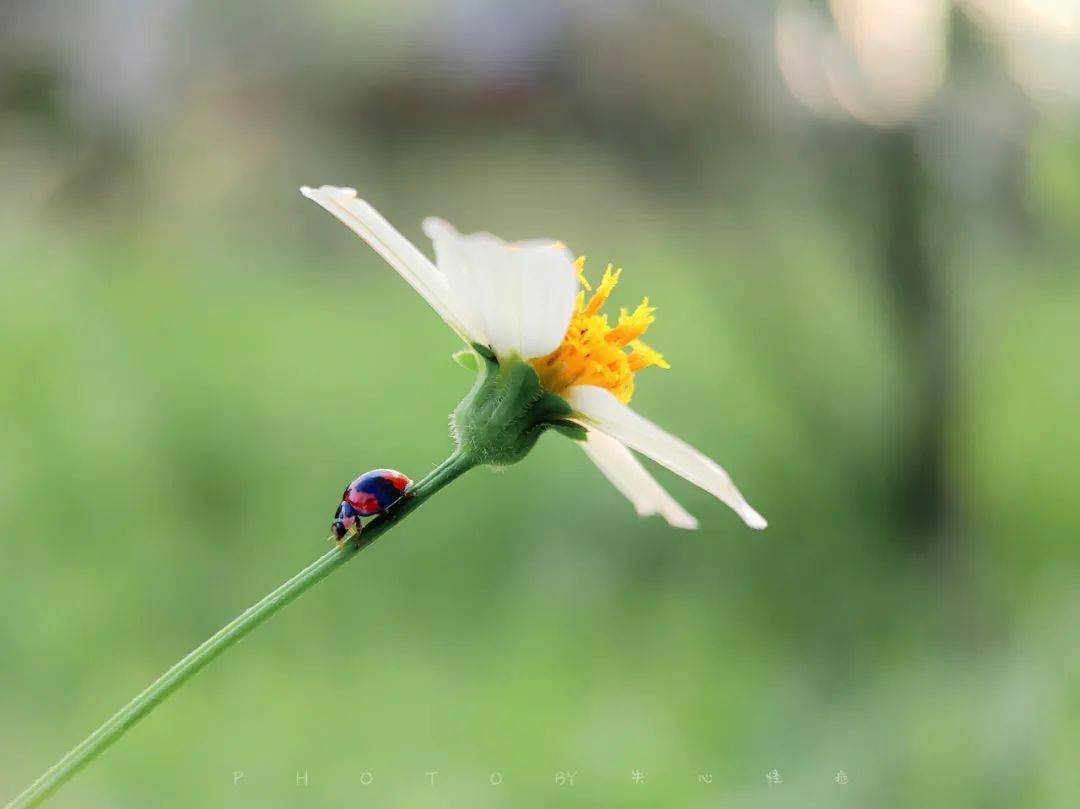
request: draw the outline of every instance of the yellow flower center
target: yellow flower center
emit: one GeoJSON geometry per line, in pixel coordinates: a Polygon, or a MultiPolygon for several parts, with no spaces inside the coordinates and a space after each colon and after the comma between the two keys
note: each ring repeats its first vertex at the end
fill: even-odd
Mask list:
{"type": "Polygon", "coordinates": [[[545,388],[555,393],[561,393],[574,384],[593,385],[608,389],[622,402],[629,403],[634,391],[634,374],[647,366],[670,367],[661,354],[650,347],[640,339],[655,319],[647,297],[632,311],[622,308],[616,325],[609,324],[608,316],[600,311],[619,280],[621,269],[613,270],[609,263],[598,287],[586,303],[585,293],[593,290],[584,275],[584,257],[580,257],[576,264],[583,289],[578,295],[573,316],[560,346],[549,355],[530,360],[545,388]]]}

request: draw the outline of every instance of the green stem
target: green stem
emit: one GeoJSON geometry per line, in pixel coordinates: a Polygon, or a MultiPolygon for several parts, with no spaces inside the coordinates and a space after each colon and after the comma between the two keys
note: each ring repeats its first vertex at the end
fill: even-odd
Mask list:
{"type": "Polygon", "coordinates": [[[344,550],[332,549],[238,616],[178,662],[63,757],[10,803],[6,809],[20,809],[39,805],[183,684],[223,652],[320,581],[345,564],[433,495],[475,465],[470,455],[458,451],[415,485],[408,496],[394,504],[389,510],[366,525],[359,539],[346,545],[344,550]]]}

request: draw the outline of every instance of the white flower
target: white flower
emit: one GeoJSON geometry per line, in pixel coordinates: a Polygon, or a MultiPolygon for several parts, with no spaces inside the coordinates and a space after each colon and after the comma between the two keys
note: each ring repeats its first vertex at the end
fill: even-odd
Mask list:
{"type": "Polygon", "coordinates": [[[628,408],[636,371],[649,366],[668,367],[662,356],[639,339],[654,319],[647,298],[633,313],[624,309],[615,326],[599,311],[620,277],[609,266],[599,287],[587,302],[579,284],[592,291],[582,274],[582,264],[562,243],[547,239],[508,243],[488,233],[460,234],[443,220],[428,218],[422,227],[434,244],[437,264],[430,260],[349,187],[301,188],[302,193],[325,208],[374,248],[435,310],[465,342],[488,346],[500,361],[524,360],[534,367],[545,389],[563,396],[574,411],[574,419],[588,430],[582,449],[642,516],[660,514],[674,527],[697,528],[697,523],[631,454],[631,449],[645,455],[725,502],[752,528],[764,529],[768,523],[745,500],[725,471],[705,455],[628,408]]]}

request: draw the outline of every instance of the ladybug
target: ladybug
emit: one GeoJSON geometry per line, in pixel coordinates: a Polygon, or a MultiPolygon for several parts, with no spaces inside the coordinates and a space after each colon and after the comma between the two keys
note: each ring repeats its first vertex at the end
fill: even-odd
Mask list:
{"type": "Polygon", "coordinates": [[[388,469],[377,469],[366,473],[355,479],[345,490],[331,526],[332,536],[342,547],[346,536],[359,536],[363,528],[360,518],[383,513],[404,496],[408,487],[412,484],[412,480],[402,473],[388,469]]]}

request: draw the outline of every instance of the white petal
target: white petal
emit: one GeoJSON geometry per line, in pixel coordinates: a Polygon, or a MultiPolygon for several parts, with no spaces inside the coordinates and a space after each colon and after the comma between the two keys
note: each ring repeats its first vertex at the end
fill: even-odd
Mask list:
{"type": "Polygon", "coordinates": [[[578,274],[572,253],[560,243],[539,244],[510,246],[517,256],[522,269],[520,330],[521,328],[521,355],[528,359],[549,354],[559,346],[565,336],[571,319],[578,290],[578,274]]]}
{"type": "Polygon", "coordinates": [[[363,239],[401,275],[464,340],[476,340],[457,311],[460,307],[443,273],[407,239],[399,232],[367,202],[358,198],[355,189],[325,185],[318,188],[302,187],[300,192],[323,207],[363,239]]]}
{"type": "Polygon", "coordinates": [[[598,386],[572,386],[566,393],[566,398],[586,426],[601,430],[629,447],[640,452],[712,494],[735,510],[748,526],[757,529],[764,529],[768,523],[745,500],[729,476],[720,466],[686,443],[663,430],[622,403],[609,391],[598,386]]]}
{"type": "Polygon", "coordinates": [[[697,529],[698,521],[678,504],[671,496],[650,474],[625,446],[615,439],[597,430],[589,430],[585,441],[579,443],[590,458],[618,490],[632,502],[639,516],[662,515],[673,528],[697,529]]]}
{"type": "Polygon", "coordinates": [[[547,240],[508,243],[488,233],[459,234],[449,223],[429,217],[424,223],[424,231],[435,243],[438,264],[462,302],[462,314],[471,319],[475,331],[487,333],[487,342],[499,357],[516,354],[528,360],[549,353],[559,345],[569,324],[577,291],[577,274],[570,251],[561,244],[547,240]]]}
{"type": "Polygon", "coordinates": [[[444,275],[459,301],[459,313],[476,342],[489,346],[491,342],[487,332],[484,295],[489,295],[489,290],[480,288],[472,273],[467,269],[465,256],[460,246],[460,236],[453,226],[440,219],[429,217],[423,221],[422,229],[433,242],[438,268],[444,275]]]}

